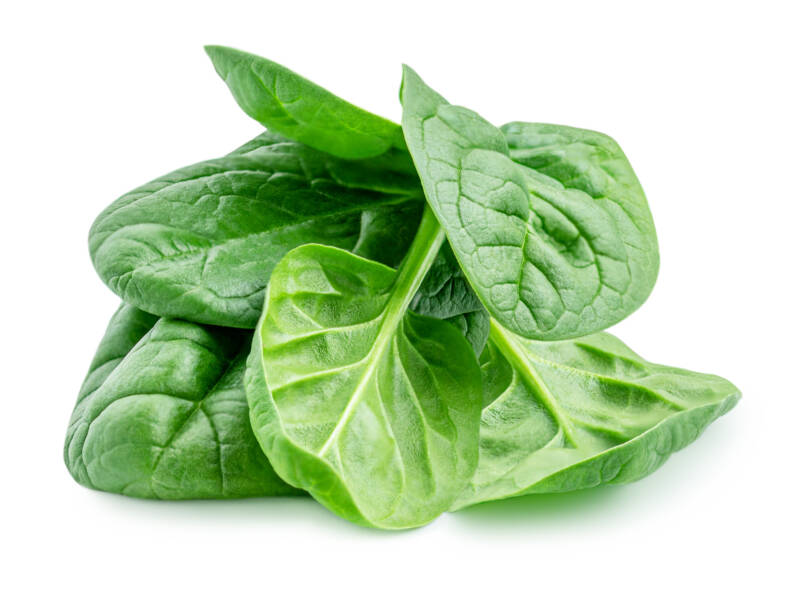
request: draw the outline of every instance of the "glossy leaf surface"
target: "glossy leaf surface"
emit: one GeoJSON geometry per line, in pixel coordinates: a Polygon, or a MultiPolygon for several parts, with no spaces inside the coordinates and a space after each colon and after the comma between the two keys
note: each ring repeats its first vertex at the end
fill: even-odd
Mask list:
{"type": "Polygon", "coordinates": [[[394,266],[403,258],[419,223],[423,202],[416,175],[403,172],[403,163],[390,155],[356,162],[341,160],[267,132],[226,157],[195,164],[166,175],[119,198],[96,219],[90,234],[90,253],[100,277],[127,302],[154,314],[225,326],[254,328],[263,302],[263,292],[272,267],[290,249],[309,242],[333,245],[394,266]]]}
{"type": "Polygon", "coordinates": [[[501,324],[519,335],[540,340],[553,340],[593,333],[622,319],[640,305],[650,293],[657,274],[658,256],[654,227],[643,192],[622,151],[611,138],[595,132],[542,124],[510,124],[500,131],[471,110],[449,104],[406,67],[401,92],[404,134],[429,202],[443,227],[462,269],[486,308],[501,324]]]}
{"type": "Polygon", "coordinates": [[[335,248],[311,245],[296,248],[276,266],[269,283],[263,317],[257,329],[246,380],[253,430],[278,474],[290,484],[304,488],[329,509],[354,522],[381,528],[407,528],[427,523],[451,505],[475,469],[480,408],[480,375],[474,353],[458,330],[446,322],[405,311],[437,249],[441,237],[422,255],[413,250],[399,272],[335,248]]]}
{"type": "Polygon", "coordinates": [[[69,426],[64,453],[68,469],[78,482],[91,488],[138,497],[169,499],[216,498],[300,494],[278,478],[260,449],[250,427],[243,382],[244,364],[253,332],[202,326],[182,321],[160,319],[124,304],[112,318],[82,387],[69,426]]]}
{"type": "Polygon", "coordinates": [[[405,149],[402,133],[395,123],[356,107],[290,70],[265,58],[230,48],[218,46],[207,46],[206,50],[220,76],[228,86],[238,104],[248,115],[272,130],[317,149],[344,158],[357,159],[377,156],[395,148],[405,149]]]}
{"type": "Polygon", "coordinates": [[[738,390],[724,378],[646,362],[611,334],[603,333],[561,342],[539,342],[524,340],[492,322],[491,340],[481,358],[484,381],[484,408],[481,425],[479,466],[470,484],[453,507],[457,509],[480,502],[533,493],[563,492],[611,483],[623,483],[640,479],[657,469],[674,452],[693,442],[710,423],[733,407],[741,396],[738,390]]]}

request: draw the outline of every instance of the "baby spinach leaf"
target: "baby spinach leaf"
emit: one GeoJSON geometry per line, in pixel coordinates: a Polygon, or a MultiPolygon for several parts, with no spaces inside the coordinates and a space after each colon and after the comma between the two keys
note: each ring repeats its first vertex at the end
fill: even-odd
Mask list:
{"type": "Polygon", "coordinates": [[[217,72],[228,86],[238,104],[250,116],[271,130],[320,150],[342,158],[358,159],[377,156],[393,148],[405,149],[402,133],[396,124],[357,107],[282,66],[265,58],[230,48],[218,46],[207,46],[206,50],[217,72]]]}
{"type": "Polygon", "coordinates": [[[256,333],[245,380],[254,433],[279,475],[289,483],[305,489],[326,507],[355,523],[382,528],[409,528],[427,523],[450,506],[475,469],[480,408],[480,374],[474,354],[464,337],[451,324],[406,310],[445,236],[428,210],[406,260],[398,271],[329,246],[305,245],[292,251],[275,267],[268,285],[265,307],[256,333]]]}
{"type": "Polygon", "coordinates": [[[489,315],[467,281],[456,260],[449,245],[445,242],[411,303],[411,309],[420,314],[446,320],[458,328],[471,344],[477,356],[483,351],[489,334],[489,315]]]}
{"type": "Polygon", "coordinates": [[[170,499],[215,498],[300,494],[279,479],[260,450],[250,428],[243,384],[244,366],[252,332],[203,326],[182,321],[161,319],[124,304],[110,322],[81,389],[66,437],[65,462],[75,480],[87,487],[137,497],[170,499]]]}
{"type": "Polygon", "coordinates": [[[658,259],[655,232],[643,192],[624,155],[614,141],[598,132],[537,124],[511,124],[500,131],[471,110],[449,104],[406,67],[401,92],[403,107],[403,130],[429,202],[445,230],[462,269],[486,308],[502,325],[525,337],[548,341],[584,335],[612,325],[637,308],[648,296],[657,275],[658,259]]]}
{"type": "Polygon", "coordinates": [[[344,161],[267,132],[227,156],[186,167],[151,182],[119,198],[98,217],[90,231],[90,251],[99,276],[127,302],[154,314],[228,326],[254,328],[263,302],[263,291],[271,269],[292,247],[311,242],[337,246],[390,265],[396,265],[405,254],[418,225],[424,202],[415,173],[408,174],[391,154],[360,161],[344,161]]]}
{"type": "Polygon", "coordinates": [[[738,390],[724,378],[646,362],[611,334],[603,333],[561,342],[538,342],[521,339],[492,320],[491,340],[481,358],[484,381],[484,408],[481,424],[479,465],[470,483],[454,505],[455,509],[485,501],[534,493],[560,492],[593,487],[607,483],[623,483],[640,479],[657,469],[674,452],[693,442],[710,423],[731,409],[741,396],[738,390]]]}

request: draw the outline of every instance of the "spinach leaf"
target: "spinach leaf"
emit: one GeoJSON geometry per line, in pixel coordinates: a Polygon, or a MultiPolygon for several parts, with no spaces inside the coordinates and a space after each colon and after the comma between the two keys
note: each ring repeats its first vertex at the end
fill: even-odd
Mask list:
{"type": "Polygon", "coordinates": [[[605,332],[563,342],[538,342],[521,339],[492,320],[491,340],[481,358],[484,381],[484,408],[481,424],[479,465],[470,483],[453,507],[457,509],[480,502],[533,493],[560,492],[637,480],[656,470],[671,454],[689,444],[714,420],[733,408],[741,394],[728,380],[715,376],[649,363],[626,347],[621,341],[605,332]]]}
{"type": "Polygon", "coordinates": [[[420,314],[446,320],[458,328],[471,344],[476,355],[480,355],[484,348],[489,335],[489,315],[467,281],[449,246],[445,241],[438,254],[411,303],[411,309],[420,314]]]}
{"type": "Polygon", "coordinates": [[[551,340],[584,335],[612,325],[637,308],[648,296],[657,275],[658,259],[655,232],[643,192],[624,155],[613,140],[597,132],[540,124],[511,124],[501,131],[468,109],[451,105],[424,83],[412,69],[405,68],[401,93],[403,108],[403,130],[429,202],[445,230],[462,269],[486,308],[504,326],[524,337],[551,340]]]}
{"type": "Polygon", "coordinates": [[[64,450],[65,463],[76,481],[88,487],[137,497],[170,499],[213,498],[301,494],[279,479],[260,450],[250,428],[243,384],[244,366],[252,332],[203,326],[182,321],[161,319],[124,304],[112,318],[89,369],[70,422],[64,450]]]}
{"type": "Polygon", "coordinates": [[[405,149],[402,132],[394,123],[356,107],[288,69],[265,58],[230,48],[218,46],[207,46],[206,50],[217,72],[228,86],[238,104],[250,116],[271,130],[320,150],[342,158],[358,159],[377,156],[393,148],[405,149]]]}
{"type": "Polygon", "coordinates": [[[344,161],[267,132],[227,156],[186,167],[151,182],[119,198],[98,217],[90,232],[90,253],[100,277],[127,302],[153,314],[227,326],[247,328],[255,327],[263,300],[263,291],[273,265],[290,249],[311,242],[337,246],[390,265],[396,265],[405,254],[417,227],[424,202],[415,173],[408,174],[392,154],[359,161],[344,161]]]}
{"type": "Polygon", "coordinates": [[[437,253],[445,235],[428,209],[409,253],[399,272],[332,247],[308,245],[293,250],[275,267],[269,282],[264,310],[256,332],[245,381],[254,432],[278,474],[290,484],[305,489],[326,507],[355,523],[382,528],[409,528],[427,523],[451,505],[476,468],[481,385],[478,364],[467,340],[451,324],[406,310],[437,253]]]}

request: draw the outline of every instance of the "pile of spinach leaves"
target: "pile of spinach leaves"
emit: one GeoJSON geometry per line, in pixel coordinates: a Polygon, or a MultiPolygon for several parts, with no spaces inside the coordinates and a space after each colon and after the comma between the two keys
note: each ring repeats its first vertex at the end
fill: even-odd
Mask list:
{"type": "Polygon", "coordinates": [[[206,51],[242,109],[269,130],[228,155],[179,169],[121,196],[98,216],[90,231],[90,255],[101,278],[122,300],[90,367],[68,428],[64,459],[75,480],[89,487],[139,497],[173,499],[309,494],[336,513],[358,524],[391,529],[420,526],[444,512],[481,502],[539,492],[561,492],[635,480],[649,474],[737,402],[740,392],[724,378],[648,363],[604,330],[642,305],[657,279],[658,249],[652,218],[640,184],[619,146],[604,134],[565,126],[515,122],[497,128],[471,110],[450,104],[406,67],[401,87],[402,127],[356,107],[276,63],[238,50],[213,46],[206,51]]]}

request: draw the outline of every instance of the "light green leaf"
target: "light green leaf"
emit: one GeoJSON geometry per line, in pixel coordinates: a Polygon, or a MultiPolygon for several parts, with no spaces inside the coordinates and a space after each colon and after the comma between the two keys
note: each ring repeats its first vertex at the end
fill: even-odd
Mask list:
{"type": "Polygon", "coordinates": [[[401,91],[404,133],[429,202],[445,230],[456,257],[476,293],[494,318],[518,335],[541,340],[555,340],[591,333],[616,323],[638,307],[650,293],[657,274],[658,258],[655,231],[643,192],[619,147],[607,136],[586,130],[537,124],[510,124],[504,131],[496,128],[472,111],[449,104],[406,67],[401,91]]]}
{"type": "Polygon", "coordinates": [[[409,528],[427,523],[450,506],[475,469],[480,408],[480,374],[474,354],[464,337],[451,324],[405,311],[444,237],[430,213],[424,220],[407,259],[399,272],[332,247],[309,245],[292,250],[276,267],[270,279],[263,315],[257,330],[245,380],[254,432],[279,475],[290,484],[303,488],[328,508],[355,523],[382,528],[409,528]]]}
{"type": "Polygon", "coordinates": [[[218,46],[207,46],[206,51],[220,76],[228,86],[240,107],[250,116],[271,130],[320,150],[342,158],[357,159],[377,156],[394,148],[405,149],[401,129],[394,123],[356,107],[288,69],[265,58],[230,48],[218,46]]]}
{"type": "Polygon", "coordinates": [[[110,322],[81,389],[67,434],[64,452],[66,465],[76,481],[88,487],[137,497],[171,499],[216,498],[301,494],[279,479],[260,450],[250,427],[243,383],[244,367],[252,332],[201,326],[178,320],[161,319],[123,304],[110,322]]]}
{"type": "Polygon", "coordinates": [[[393,266],[403,258],[418,225],[424,202],[416,175],[403,172],[403,165],[390,155],[359,161],[344,161],[267,132],[226,157],[203,162],[175,171],[124,195],[101,213],[92,227],[89,240],[92,259],[101,278],[125,301],[153,314],[227,326],[254,328],[263,302],[263,292],[272,267],[291,249],[305,243],[321,243],[337,246],[393,266]]]}
{"type": "Polygon", "coordinates": [[[491,340],[480,360],[484,376],[484,408],[481,424],[479,465],[470,483],[454,506],[454,510],[484,501],[535,493],[553,493],[637,480],[653,472],[674,452],[694,441],[711,422],[731,409],[741,397],[739,392],[728,380],[715,376],[649,363],[627,348],[621,341],[605,332],[563,342],[538,342],[522,339],[492,321],[491,340]]]}

